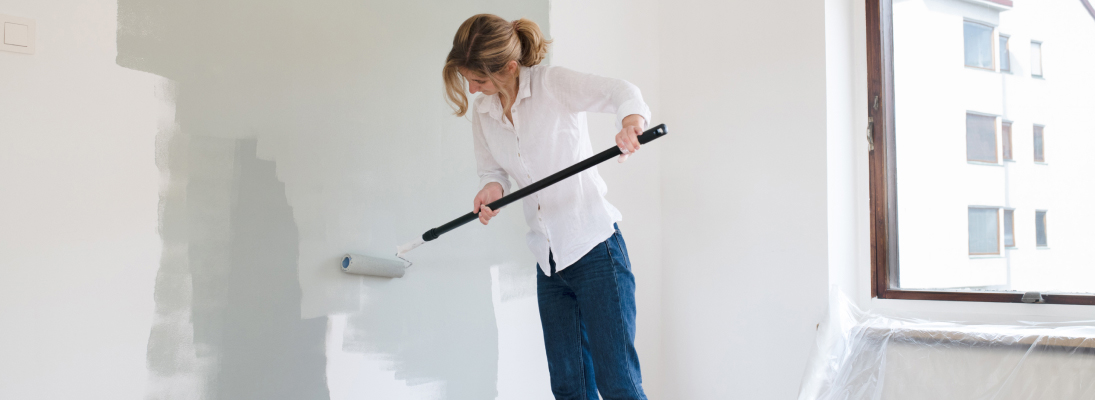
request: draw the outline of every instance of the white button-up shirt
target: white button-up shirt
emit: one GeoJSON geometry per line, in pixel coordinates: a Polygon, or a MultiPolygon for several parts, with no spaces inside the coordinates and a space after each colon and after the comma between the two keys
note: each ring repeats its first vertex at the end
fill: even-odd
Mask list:
{"type": "MultiPolygon", "coordinates": [[[[524,187],[593,155],[584,111],[615,113],[617,129],[622,129],[622,121],[627,115],[638,114],[650,122],[650,112],[637,87],[626,81],[577,72],[561,67],[534,66],[520,68],[518,93],[511,109],[512,123],[506,118],[498,95],[480,96],[473,101],[471,117],[480,188],[491,182],[498,182],[506,195],[510,193],[510,177],[520,186],[524,187]]],[[[559,271],[571,265],[614,233],[613,223],[622,219],[620,212],[603,197],[608,189],[595,166],[522,199],[524,214],[531,231],[527,234],[527,243],[544,273],[550,276],[549,250],[559,271]]]]}

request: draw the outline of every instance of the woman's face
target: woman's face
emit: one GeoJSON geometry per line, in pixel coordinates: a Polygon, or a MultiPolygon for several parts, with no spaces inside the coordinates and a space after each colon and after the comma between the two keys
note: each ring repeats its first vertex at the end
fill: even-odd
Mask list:
{"type": "Polygon", "coordinates": [[[485,95],[492,95],[497,93],[498,91],[494,84],[487,77],[460,67],[459,71],[462,76],[467,80],[470,93],[473,94],[481,92],[485,95]]]}
{"type": "MultiPolygon", "coordinates": [[[[498,93],[498,88],[494,85],[492,81],[485,76],[473,71],[463,68],[459,68],[458,71],[468,82],[470,94],[473,94],[481,92],[485,95],[493,95],[498,93]]],[[[496,79],[505,84],[513,79],[514,73],[517,69],[517,65],[516,61],[511,61],[507,66],[500,71],[493,74],[496,79]]]]}

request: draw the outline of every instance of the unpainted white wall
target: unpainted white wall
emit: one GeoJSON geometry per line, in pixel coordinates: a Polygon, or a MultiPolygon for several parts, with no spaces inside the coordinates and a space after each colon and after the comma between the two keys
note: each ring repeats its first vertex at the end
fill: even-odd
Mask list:
{"type": "Polygon", "coordinates": [[[828,274],[826,248],[826,113],[824,33],[824,3],[812,1],[714,2],[687,0],[659,3],[661,111],[672,135],[662,144],[663,266],[665,392],[682,399],[771,398],[794,398],[811,346],[816,325],[823,318],[828,274]]]}
{"type": "MultiPolygon", "coordinates": [[[[652,110],[651,126],[662,122],[658,49],[657,42],[660,31],[655,0],[629,1],[596,1],[554,0],[551,4],[551,34],[553,42],[552,64],[585,72],[624,79],[638,86],[652,110]]],[[[637,326],[636,345],[642,369],[644,390],[651,399],[664,398],[661,375],[664,364],[662,356],[662,254],[663,244],[660,161],[664,142],[676,139],[673,133],[667,137],[644,146],[624,163],[608,162],[598,167],[609,188],[607,199],[620,209],[625,219],[618,224],[627,241],[636,281],[637,326]]],[[[613,114],[587,114],[593,149],[604,149],[614,145],[615,125],[613,114]]]]}
{"type": "Polygon", "coordinates": [[[115,6],[112,2],[11,0],[0,3],[1,13],[36,19],[38,51],[33,55],[0,52],[0,361],[0,399],[93,398],[142,398],[147,374],[145,365],[146,341],[153,318],[152,287],[162,247],[157,232],[157,198],[160,186],[155,147],[156,132],[170,127],[174,119],[170,83],[164,78],[115,66],[115,6]]]}

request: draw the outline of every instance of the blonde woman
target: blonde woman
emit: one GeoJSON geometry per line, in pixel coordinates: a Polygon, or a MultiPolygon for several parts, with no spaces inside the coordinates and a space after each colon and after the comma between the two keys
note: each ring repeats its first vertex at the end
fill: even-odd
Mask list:
{"type": "MultiPolygon", "coordinates": [[[[614,139],[622,151],[620,162],[639,149],[638,135],[645,129],[651,115],[637,87],[625,81],[576,72],[565,68],[540,66],[549,44],[537,24],[527,18],[510,22],[492,14],[477,14],[459,26],[443,70],[448,98],[459,117],[470,111],[464,83],[471,94],[482,93],[472,101],[470,113],[481,190],[473,199],[473,210],[484,225],[500,212],[485,206],[510,192],[510,177],[520,188],[593,155],[583,112],[615,113],[619,132],[614,139]]],[[[647,399],[642,389],[639,362],[634,346],[636,311],[634,297],[635,285],[626,245],[616,222],[622,219],[620,212],[603,197],[608,189],[594,167],[523,199],[523,210],[530,229],[526,242],[538,261],[537,292],[552,389],[556,399],[596,400],[599,394],[605,399],[647,399]]]]}

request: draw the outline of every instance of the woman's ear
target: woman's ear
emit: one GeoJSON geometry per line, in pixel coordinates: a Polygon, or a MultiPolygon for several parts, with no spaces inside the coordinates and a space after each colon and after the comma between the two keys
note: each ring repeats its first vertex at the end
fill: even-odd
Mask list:
{"type": "Polygon", "coordinates": [[[512,60],[507,63],[507,64],[506,68],[508,73],[512,75],[516,73],[518,69],[519,65],[517,61],[516,60],[512,60]]]}

